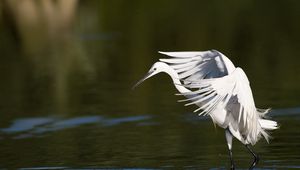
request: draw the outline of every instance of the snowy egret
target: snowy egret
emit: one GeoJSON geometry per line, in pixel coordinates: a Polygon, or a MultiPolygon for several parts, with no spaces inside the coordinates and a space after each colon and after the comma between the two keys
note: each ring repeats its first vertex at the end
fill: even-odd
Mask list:
{"type": "Polygon", "coordinates": [[[137,82],[133,89],[145,80],[161,72],[167,73],[172,79],[175,86],[180,93],[177,95],[183,95],[188,99],[178,100],[181,102],[187,102],[185,106],[194,104],[199,107],[193,112],[197,112],[201,115],[209,115],[214,123],[225,129],[225,137],[227,142],[231,165],[231,169],[235,169],[232,153],[232,141],[233,137],[237,138],[240,142],[244,144],[249,151],[253,155],[254,160],[249,169],[253,169],[260,159],[252,150],[249,145],[254,145],[262,136],[269,142],[269,136],[266,130],[273,130],[278,128],[277,122],[271,120],[267,120],[265,116],[269,109],[265,110],[256,108],[248,79],[242,68],[237,67],[223,54],[216,50],[208,50],[210,51],[188,52],[158,52],[170,57],[161,60],[153,65],[145,77],[137,82]]]}

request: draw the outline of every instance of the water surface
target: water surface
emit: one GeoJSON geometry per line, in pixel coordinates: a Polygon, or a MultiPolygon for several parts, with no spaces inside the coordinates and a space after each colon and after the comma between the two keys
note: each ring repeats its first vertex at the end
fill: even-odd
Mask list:
{"type": "MultiPolygon", "coordinates": [[[[270,133],[273,137],[269,144],[263,139],[253,147],[261,158],[257,169],[300,169],[300,132],[299,128],[300,112],[300,60],[298,50],[300,46],[299,21],[300,1],[268,2],[245,1],[241,2],[197,1],[131,1],[74,1],[63,4],[57,9],[49,4],[38,4],[29,0],[25,9],[22,3],[13,4],[14,8],[9,8],[9,3],[0,3],[0,79],[0,168],[7,169],[176,169],[228,169],[229,165],[228,151],[225,143],[224,130],[213,125],[209,118],[198,116],[192,113],[195,107],[186,107],[176,101],[183,98],[174,95],[176,91],[171,82],[170,78],[162,74],[148,80],[135,90],[131,90],[132,85],[147,72],[151,65],[161,57],[156,51],[201,50],[216,49],[222,51],[238,66],[243,68],[249,77],[257,107],[262,108],[273,108],[269,116],[280,123],[280,129],[270,133]],[[30,17],[35,11],[40,17],[30,17]],[[59,9],[65,12],[59,14],[59,9]],[[46,16],[45,9],[49,10],[46,16]]],[[[234,140],[233,147],[234,158],[238,169],[247,169],[253,158],[239,141],[234,140]]]]}

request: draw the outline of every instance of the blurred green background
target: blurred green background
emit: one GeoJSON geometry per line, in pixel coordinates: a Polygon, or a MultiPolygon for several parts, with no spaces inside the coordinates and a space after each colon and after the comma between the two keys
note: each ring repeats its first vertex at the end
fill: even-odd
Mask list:
{"type": "MultiPolygon", "coordinates": [[[[222,129],[214,128],[211,122],[191,113],[195,107],[185,107],[176,101],[181,98],[173,95],[176,91],[167,75],[159,75],[147,81],[134,91],[131,90],[132,85],[145,74],[154,62],[163,57],[156,51],[203,51],[216,48],[230,58],[236,66],[242,67],[248,75],[257,106],[261,108],[273,108],[274,119],[280,122],[282,128],[274,133],[274,141],[269,145],[261,141],[256,149],[265,156],[260,163],[261,168],[300,167],[299,144],[300,134],[297,130],[300,110],[300,60],[299,56],[300,42],[300,1],[293,0],[279,1],[254,1],[248,0],[240,1],[232,0],[228,1],[164,0],[157,1],[93,0],[86,1],[72,0],[0,0],[0,7],[0,152],[0,164],[3,168],[49,167],[87,168],[91,167],[108,168],[175,168],[224,169],[229,163],[222,129]],[[297,148],[285,149],[287,142],[297,148]]],[[[236,141],[237,165],[246,168],[252,159],[242,146],[236,141]]]]}

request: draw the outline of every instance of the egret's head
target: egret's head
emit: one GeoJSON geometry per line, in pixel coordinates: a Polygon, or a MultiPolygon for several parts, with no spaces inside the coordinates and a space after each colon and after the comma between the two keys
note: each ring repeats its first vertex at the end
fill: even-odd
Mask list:
{"type": "Polygon", "coordinates": [[[169,66],[165,63],[161,62],[157,62],[155,63],[154,63],[146,75],[139,81],[133,86],[133,89],[143,82],[144,81],[149,78],[161,72],[166,71],[166,68],[169,66]]]}

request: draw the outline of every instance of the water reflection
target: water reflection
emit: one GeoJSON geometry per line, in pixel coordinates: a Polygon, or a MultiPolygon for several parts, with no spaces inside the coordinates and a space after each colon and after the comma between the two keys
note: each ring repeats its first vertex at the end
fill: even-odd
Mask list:
{"type": "MultiPolygon", "coordinates": [[[[52,117],[40,118],[24,118],[15,120],[9,127],[0,129],[0,132],[6,133],[14,136],[12,137],[16,139],[31,137],[36,137],[50,132],[63,130],[71,128],[75,128],[80,126],[92,124],[96,124],[104,126],[115,126],[124,123],[136,122],[137,124],[142,123],[141,125],[145,125],[145,121],[151,118],[149,115],[141,115],[137,116],[133,116],[116,118],[110,118],[99,116],[86,116],[71,118],[52,117]]],[[[151,124],[146,124],[149,125],[151,124]]]]}
{"type": "Polygon", "coordinates": [[[300,107],[292,107],[294,108],[289,108],[275,109],[271,110],[270,115],[275,116],[298,116],[300,112],[300,107]]]}
{"type": "MultiPolygon", "coordinates": [[[[71,128],[75,128],[83,125],[94,124],[105,126],[114,126],[119,125],[123,123],[127,123],[134,122],[138,125],[148,126],[153,125],[159,124],[153,120],[153,116],[147,115],[130,116],[110,118],[106,116],[102,116],[96,115],[98,116],[84,116],[68,118],[58,117],[60,116],[44,117],[22,118],[15,119],[9,127],[0,129],[0,132],[11,134],[29,133],[33,135],[42,134],[53,131],[57,131],[66,129],[71,128]]],[[[267,115],[272,117],[283,116],[294,116],[292,115],[298,116],[300,112],[300,107],[294,107],[296,108],[275,109],[271,110],[271,112],[267,115]]],[[[211,119],[207,116],[198,116],[193,113],[187,113],[182,117],[182,121],[190,123],[199,123],[199,121],[206,121],[211,119]]]]}
{"type": "MultiPolygon", "coordinates": [[[[212,122],[205,117],[200,117],[192,113],[186,113],[178,117],[169,117],[172,121],[168,122],[160,115],[113,116],[101,115],[90,115],[70,117],[53,116],[25,118],[19,118],[15,120],[9,125],[0,129],[1,139],[2,144],[8,148],[13,145],[17,147],[17,143],[23,143],[24,147],[15,149],[22,151],[19,156],[29,155],[33,155],[28,157],[24,158],[30,165],[34,164],[35,158],[41,152],[45,153],[40,158],[55,161],[49,164],[54,166],[33,166],[32,168],[40,169],[115,169],[121,167],[127,167],[127,169],[172,169],[176,168],[185,169],[226,169],[228,165],[228,159],[223,130],[213,127],[212,122]],[[62,155],[57,155],[58,147],[63,153],[67,153],[71,157],[67,159],[62,155]],[[55,166],[58,163],[64,166],[55,166]],[[52,144],[47,142],[48,140],[52,141],[52,144]],[[31,150],[33,146],[36,150],[31,150]],[[49,147],[54,150],[48,150],[49,147]],[[79,143],[75,142],[77,139],[79,143]]],[[[274,109],[270,114],[282,125],[280,130],[276,131],[271,135],[274,137],[269,144],[261,140],[255,147],[256,152],[259,153],[262,159],[257,169],[300,169],[299,163],[300,159],[298,150],[299,146],[300,134],[298,130],[291,128],[298,124],[299,116],[295,114],[286,116],[284,111],[295,110],[299,108],[292,108],[288,109],[274,109]]],[[[251,156],[239,142],[234,142],[236,159],[237,166],[244,168],[248,166],[251,156]]],[[[11,161],[10,157],[1,159],[7,162],[11,161]]],[[[12,151],[3,149],[4,154],[12,151]]],[[[18,164],[24,167],[30,167],[25,164],[18,164]]]]}
{"type": "Polygon", "coordinates": [[[7,133],[14,133],[27,131],[32,129],[36,127],[36,126],[43,125],[47,124],[54,121],[54,119],[50,118],[28,118],[24,119],[18,119],[14,121],[10,127],[6,128],[2,128],[0,131],[7,133]]]}

